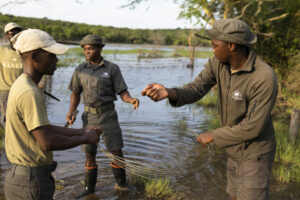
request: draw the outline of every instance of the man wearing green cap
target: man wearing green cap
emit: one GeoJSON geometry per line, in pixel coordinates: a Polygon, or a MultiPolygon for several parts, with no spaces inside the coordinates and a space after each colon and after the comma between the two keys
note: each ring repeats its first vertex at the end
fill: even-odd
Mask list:
{"type": "Polygon", "coordinates": [[[55,188],[55,183],[51,174],[55,169],[57,164],[53,159],[53,150],[63,150],[75,147],[81,144],[90,144],[99,142],[100,127],[93,127],[81,129],[70,129],[51,125],[48,119],[44,100],[43,91],[37,86],[43,75],[53,75],[58,61],[56,54],[64,54],[69,49],[65,45],[59,44],[46,32],[36,29],[29,29],[21,32],[14,46],[16,50],[21,56],[24,69],[24,73],[20,75],[11,87],[8,99],[5,144],[6,155],[11,164],[11,168],[6,175],[4,188],[5,192],[5,198],[8,200],[26,200],[31,199],[52,200],[55,188]]]}
{"type": "MultiPolygon", "coordinates": [[[[118,118],[113,101],[117,100],[116,94],[120,95],[123,102],[130,103],[134,106],[134,109],[138,109],[139,104],[139,100],[131,97],[118,65],[110,62],[102,58],[101,53],[103,47],[102,38],[95,35],[90,34],[82,38],[80,42],[81,47],[83,48],[86,61],[78,66],[73,74],[69,87],[72,92],[70,98],[70,107],[66,119],[71,124],[75,121],[75,117],[71,115],[77,107],[80,101],[80,97],[82,96],[85,111],[82,116],[83,124],[84,127],[88,127],[92,125],[101,125],[103,133],[103,139],[108,151],[110,151],[114,156],[123,157],[123,151],[122,153],[123,144],[122,133],[119,125],[118,118]]],[[[96,159],[97,147],[96,143],[91,145],[83,145],[82,150],[86,153],[85,170],[85,191],[79,196],[83,196],[94,192],[97,179],[97,168],[96,159]]],[[[130,189],[126,182],[125,169],[120,166],[115,162],[111,162],[111,166],[113,174],[117,182],[114,189],[121,191],[126,191],[130,189]]]]}
{"type": "Polygon", "coordinates": [[[271,111],[274,105],[277,94],[277,81],[274,73],[270,66],[258,57],[249,45],[256,43],[257,38],[249,29],[248,25],[242,21],[235,19],[225,19],[216,21],[212,28],[205,31],[211,38],[213,52],[215,56],[209,59],[202,71],[194,81],[180,88],[167,88],[160,84],[154,83],[147,86],[141,93],[148,96],[154,101],[158,101],[168,98],[172,106],[176,107],[193,103],[204,97],[212,87],[217,85],[218,99],[218,106],[221,128],[200,134],[197,139],[203,146],[213,142],[216,146],[225,148],[228,155],[227,170],[227,191],[233,200],[267,200],[268,196],[271,168],[276,150],[276,144],[273,124],[271,117],[271,111]]]}
{"type": "Polygon", "coordinates": [[[5,39],[8,43],[8,45],[2,46],[0,48],[0,106],[1,118],[0,125],[4,128],[5,124],[6,108],[9,91],[11,86],[16,79],[22,74],[23,70],[22,62],[21,59],[20,55],[16,52],[12,45],[11,40],[14,36],[23,30],[22,27],[17,24],[13,22],[10,22],[4,27],[5,39]]]}

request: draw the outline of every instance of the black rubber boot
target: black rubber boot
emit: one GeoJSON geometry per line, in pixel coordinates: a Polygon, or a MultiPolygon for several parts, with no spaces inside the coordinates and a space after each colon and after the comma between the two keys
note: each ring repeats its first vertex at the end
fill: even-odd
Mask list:
{"type": "Polygon", "coordinates": [[[97,171],[98,171],[97,167],[93,169],[85,169],[85,180],[84,185],[85,183],[85,188],[83,192],[83,193],[76,197],[79,198],[80,198],[87,195],[95,192],[95,187],[97,180],[97,171]]]}
{"type": "Polygon", "coordinates": [[[115,190],[123,192],[126,192],[132,190],[137,190],[134,187],[130,186],[126,183],[126,174],[125,169],[119,167],[112,163],[111,162],[111,166],[112,172],[115,178],[117,183],[115,185],[115,190]]]}

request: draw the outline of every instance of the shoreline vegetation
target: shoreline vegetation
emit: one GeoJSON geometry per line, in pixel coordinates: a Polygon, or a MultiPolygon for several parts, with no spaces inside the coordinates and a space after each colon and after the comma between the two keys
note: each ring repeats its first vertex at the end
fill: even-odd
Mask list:
{"type": "MultiPolygon", "coordinates": [[[[29,28],[34,28],[43,30],[50,34],[56,41],[64,42],[63,41],[74,43],[78,43],[85,35],[92,33],[98,35],[102,37],[105,43],[139,44],[169,45],[182,45],[189,46],[188,38],[191,33],[197,33],[204,36],[204,29],[183,29],[179,28],[175,29],[138,29],[120,28],[109,26],[94,25],[90,25],[82,23],[77,23],[58,20],[50,20],[46,18],[21,17],[10,15],[5,15],[0,12],[0,34],[3,35],[3,29],[5,25],[10,22],[14,22],[20,25],[26,29],[29,28]]],[[[210,46],[209,40],[193,37],[193,45],[202,46],[210,46]]]]}
{"type": "MultiPolygon", "coordinates": [[[[115,50],[107,49],[109,50],[103,49],[102,51],[102,55],[109,55],[107,54],[116,55],[136,55],[137,59],[137,60],[144,59],[166,58],[190,57],[190,49],[186,47],[178,47],[174,48],[174,51],[168,51],[162,50],[161,51],[159,47],[155,49],[140,49],[142,48],[123,50],[115,50]]],[[[63,67],[73,65],[71,66],[76,65],[82,62],[84,62],[84,56],[83,51],[81,47],[74,47],[69,50],[65,55],[59,56],[59,61],[57,67],[63,67]]],[[[195,51],[194,58],[207,58],[213,55],[214,54],[210,51],[205,51],[201,49],[196,49],[195,51]]]]}

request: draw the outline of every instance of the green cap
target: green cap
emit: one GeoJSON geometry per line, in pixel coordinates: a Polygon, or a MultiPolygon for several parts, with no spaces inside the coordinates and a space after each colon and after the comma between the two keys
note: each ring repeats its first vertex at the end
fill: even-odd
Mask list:
{"type": "Polygon", "coordinates": [[[213,27],[210,29],[205,30],[205,31],[211,38],[226,42],[228,42],[236,44],[244,44],[242,45],[252,44],[256,43],[257,39],[256,35],[250,31],[250,29],[248,25],[244,22],[240,20],[236,19],[228,18],[229,19],[224,19],[218,20],[214,23],[213,27]]]}
{"type": "Polygon", "coordinates": [[[80,42],[79,41],[80,46],[84,47],[82,46],[86,45],[92,45],[104,47],[106,45],[102,43],[102,38],[96,35],[91,34],[87,34],[89,35],[84,36],[80,42]]]}

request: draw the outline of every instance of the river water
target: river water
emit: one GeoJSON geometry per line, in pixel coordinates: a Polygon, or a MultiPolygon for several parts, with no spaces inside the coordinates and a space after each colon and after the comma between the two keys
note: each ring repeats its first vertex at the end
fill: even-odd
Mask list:
{"type": "MultiPolygon", "coordinates": [[[[211,110],[193,105],[188,105],[177,108],[172,108],[166,100],[156,103],[141,95],[141,90],[148,84],[154,82],[162,83],[167,87],[180,86],[193,80],[203,67],[207,59],[196,59],[194,69],[188,68],[189,59],[183,58],[137,59],[137,55],[118,55],[104,55],[105,58],[119,65],[130,92],[132,96],[139,98],[141,107],[136,111],[132,111],[132,106],[119,100],[115,102],[121,128],[123,132],[124,144],[124,156],[128,159],[133,160],[155,168],[149,176],[158,177],[153,171],[163,172],[162,178],[169,178],[171,186],[178,195],[178,199],[198,199],[203,200],[228,199],[226,192],[226,157],[222,149],[217,149],[213,151],[207,147],[201,147],[196,141],[195,133],[200,133],[210,129],[209,121],[218,116],[209,114],[211,110]]],[[[55,199],[72,199],[83,190],[84,155],[79,147],[64,151],[58,151],[54,153],[54,159],[59,162],[55,172],[56,186],[55,199]]],[[[49,84],[48,91],[60,99],[59,102],[46,97],[46,103],[49,118],[52,124],[63,126],[65,122],[65,116],[68,110],[70,93],[68,85],[76,65],[75,64],[57,69],[49,84]]],[[[85,199],[118,199],[123,200],[144,199],[143,191],[131,192],[124,194],[117,193],[113,189],[115,181],[110,170],[110,160],[99,150],[97,156],[97,161],[99,168],[95,195],[85,199]]],[[[271,199],[300,199],[300,194],[293,191],[300,187],[296,185],[278,185],[274,183],[271,187],[271,199]]],[[[4,176],[9,166],[2,151],[1,162],[1,177],[0,184],[3,186],[4,176]]],[[[82,125],[80,117],[84,107],[80,104],[77,119],[73,127],[79,129],[82,125]]],[[[136,184],[137,173],[129,171],[127,178],[129,183],[136,184]]],[[[108,49],[118,49],[115,45],[107,45],[108,49]]],[[[135,48],[135,46],[122,46],[122,49],[135,48]]],[[[0,192],[0,198],[4,199],[2,186],[0,192]]],[[[100,146],[105,148],[101,141],[100,146]]]]}

